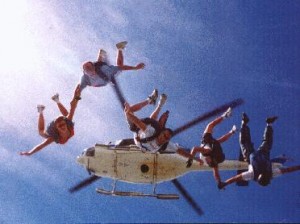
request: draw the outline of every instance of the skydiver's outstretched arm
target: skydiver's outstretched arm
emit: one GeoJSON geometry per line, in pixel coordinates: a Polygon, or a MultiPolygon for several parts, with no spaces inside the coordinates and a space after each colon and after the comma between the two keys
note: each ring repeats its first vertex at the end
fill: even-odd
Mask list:
{"type": "Polygon", "coordinates": [[[222,189],[226,186],[233,183],[238,182],[243,180],[242,173],[237,175],[236,175],[228,179],[224,182],[219,182],[218,184],[218,188],[221,189],[222,189]]]}
{"type": "Polygon", "coordinates": [[[126,70],[139,70],[144,68],[145,66],[145,64],[144,63],[140,63],[135,66],[133,66],[125,65],[119,66],[120,70],[123,70],[121,71],[126,70]]]}
{"type": "Polygon", "coordinates": [[[291,173],[289,172],[294,172],[300,170],[300,165],[296,166],[295,166],[284,168],[280,168],[281,173],[284,174],[291,173]]]}
{"type": "Polygon", "coordinates": [[[40,144],[34,147],[32,150],[28,151],[19,152],[20,156],[21,155],[29,156],[39,151],[44,148],[48,145],[52,143],[53,142],[54,142],[53,138],[49,137],[40,144]]]}
{"type": "Polygon", "coordinates": [[[78,102],[80,99],[81,90],[80,89],[80,84],[78,84],[75,89],[72,101],[70,103],[70,111],[67,117],[70,120],[72,120],[75,112],[75,110],[77,106],[78,102]]]}
{"type": "MultiPolygon", "coordinates": [[[[244,180],[243,179],[242,174],[243,173],[239,174],[228,179],[224,182],[218,184],[218,188],[221,189],[228,185],[236,182],[244,180]]],[[[284,168],[278,168],[278,169],[280,173],[281,174],[277,174],[276,177],[280,175],[281,175],[293,172],[298,171],[300,170],[300,165],[296,166],[295,166],[284,168]]],[[[274,170],[273,171],[274,173],[274,170]]]]}

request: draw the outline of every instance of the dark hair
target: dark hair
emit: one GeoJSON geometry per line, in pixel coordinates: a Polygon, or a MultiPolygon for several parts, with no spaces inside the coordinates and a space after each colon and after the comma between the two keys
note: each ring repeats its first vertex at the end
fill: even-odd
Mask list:
{"type": "Polygon", "coordinates": [[[65,118],[67,117],[60,115],[62,116],[58,116],[55,120],[55,125],[60,121],[67,119],[65,118]]]}
{"type": "Polygon", "coordinates": [[[271,175],[264,174],[260,174],[258,177],[257,182],[260,184],[258,185],[265,186],[266,186],[270,184],[271,177],[269,176],[271,175]]]}

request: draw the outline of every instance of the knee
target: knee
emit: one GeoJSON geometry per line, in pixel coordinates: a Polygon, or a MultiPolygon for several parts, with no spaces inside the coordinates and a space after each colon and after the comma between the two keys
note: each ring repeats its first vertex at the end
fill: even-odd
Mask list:
{"type": "Polygon", "coordinates": [[[44,138],[47,138],[48,137],[44,131],[45,130],[39,130],[39,135],[44,138]]]}

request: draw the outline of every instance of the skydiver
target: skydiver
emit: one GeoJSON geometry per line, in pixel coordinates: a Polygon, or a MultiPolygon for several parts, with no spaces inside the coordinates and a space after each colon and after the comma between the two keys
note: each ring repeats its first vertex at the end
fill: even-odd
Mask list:
{"type": "Polygon", "coordinates": [[[257,182],[260,186],[266,186],[270,184],[272,178],[276,177],[280,175],[300,170],[300,166],[296,166],[285,168],[272,168],[272,162],[270,159],[270,152],[272,148],[273,142],[273,129],[272,124],[276,121],[278,117],[270,117],[266,119],[266,126],[264,132],[262,143],[256,152],[254,149],[253,144],[251,140],[250,129],[248,126],[249,118],[246,113],[243,113],[242,116],[241,128],[239,137],[239,141],[242,155],[244,160],[249,162],[248,171],[246,171],[230,178],[224,182],[220,182],[218,186],[219,189],[222,189],[226,186],[235,182],[242,181],[242,180],[246,181],[253,180],[257,182]]]}
{"type": "Polygon", "coordinates": [[[170,142],[173,132],[171,129],[165,127],[167,119],[168,119],[169,111],[164,112],[159,119],[157,119],[162,107],[165,103],[167,99],[167,94],[161,94],[158,104],[152,113],[149,118],[140,119],[134,115],[134,111],[135,112],[140,110],[147,105],[151,104],[155,105],[158,97],[158,93],[156,88],[149,97],[145,100],[139,103],[135,104],[131,106],[126,102],[124,112],[131,131],[135,132],[134,139],[136,145],[144,152],[148,151],[153,153],[158,152],[175,152],[187,158],[189,157],[189,153],[185,152],[183,148],[177,144],[170,142]]]}
{"type": "Polygon", "coordinates": [[[236,131],[236,127],[234,124],[230,131],[224,135],[217,139],[215,139],[212,135],[214,127],[219,124],[225,119],[231,116],[232,112],[232,108],[228,108],[226,112],[225,112],[219,117],[212,121],[207,125],[202,137],[201,146],[196,146],[192,148],[189,160],[187,162],[187,167],[190,167],[192,165],[194,158],[197,153],[200,153],[200,158],[195,160],[200,161],[200,166],[204,163],[212,168],[213,168],[213,174],[217,184],[221,183],[221,178],[219,173],[218,164],[224,162],[225,156],[222,150],[221,144],[229,139],[236,131]]]}
{"type": "Polygon", "coordinates": [[[46,106],[40,105],[37,106],[39,115],[38,122],[38,129],[39,133],[45,140],[40,144],[36,146],[29,151],[23,151],[18,153],[21,155],[29,156],[39,151],[55,141],[58,144],[65,144],[74,134],[74,127],[73,118],[75,110],[80,99],[80,95],[81,93],[80,89],[80,85],[77,85],[75,89],[72,101],[70,103],[70,111],[68,112],[59,99],[59,95],[55,94],[52,98],[53,101],[55,101],[62,115],[59,116],[49,124],[45,131],[45,122],[43,112],[46,106]]]}
{"type": "Polygon", "coordinates": [[[145,63],[140,63],[135,66],[124,65],[123,51],[127,44],[127,41],[122,41],[124,42],[117,43],[116,46],[118,50],[117,59],[117,66],[111,65],[108,64],[106,59],[107,55],[106,51],[102,49],[99,50],[97,61],[93,62],[89,61],[83,63],[83,74],[81,78],[81,82],[80,85],[81,91],[88,86],[101,87],[107,85],[109,82],[114,83],[115,76],[119,74],[121,71],[128,70],[137,70],[145,68],[145,63]]]}

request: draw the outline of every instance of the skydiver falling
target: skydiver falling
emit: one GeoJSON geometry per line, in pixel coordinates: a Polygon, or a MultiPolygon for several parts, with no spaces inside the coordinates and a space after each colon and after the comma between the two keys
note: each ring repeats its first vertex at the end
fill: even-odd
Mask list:
{"type": "Polygon", "coordinates": [[[74,134],[74,127],[73,118],[78,102],[81,93],[80,89],[80,85],[77,85],[76,89],[75,89],[72,101],[70,103],[70,111],[68,112],[67,110],[59,100],[58,94],[54,95],[52,98],[56,103],[62,115],[59,116],[49,124],[45,131],[45,124],[43,112],[46,106],[40,105],[37,107],[39,115],[38,122],[38,129],[39,133],[45,140],[40,144],[35,147],[29,151],[23,151],[18,154],[22,155],[29,156],[41,150],[47,146],[55,141],[58,144],[65,144],[74,134]]]}
{"type": "Polygon", "coordinates": [[[94,62],[88,61],[83,64],[83,74],[81,78],[81,82],[80,85],[81,91],[88,86],[100,87],[105,86],[109,83],[114,83],[115,76],[121,73],[121,71],[128,70],[139,70],[145,67],[145,63],[140,63],[135,66],[124,65],[124,60],[123,51],[127,44],[127,41],[122,41],[124,42],[117,43],[116,46],[118,50],[117,59],[117,66],[111,65],[108,64],[106,59],[107,55],[106,51],[102,49],[99,50],[97,61],[94,62]]]}
{"type": "Polygon", "coordinates": [[[266,125],[263,137],[263,141],[257,151],[254,150],[253,144],[251,140],[250,130],[248,126],[249,118],[246,113],[242,113],[242,120],[240,134],[239,138],[240,146],[244,161],[248,161],[249,163],[248,171],[246,171],[230,178],[225,181],[218,184],[218,188],[222,189],[226,186],[235,182],[242,181],[246,181],[253,180],[257,182],[260,186],[266,186],[270,184],[272,178],[276,177],[280,175],[300,170],[300,166],[296,166],[285,168],[272,168],[272,160],[270,160],[270,152],[272,148],[273,142],[273,129],[272,124],[277,120],[277,116],[266,118],[266,125]]]}

